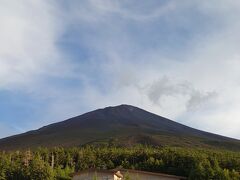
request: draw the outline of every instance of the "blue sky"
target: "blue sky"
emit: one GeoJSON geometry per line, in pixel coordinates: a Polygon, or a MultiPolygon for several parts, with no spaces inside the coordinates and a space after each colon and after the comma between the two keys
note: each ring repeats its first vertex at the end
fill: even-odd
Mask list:
{"type": "Polygon", "coordinates": [[[70,1],[58,0],[14,1],[2,0],[0,6],[0,138],[20,133],[72,117],[97,108],[122,104],[131,104],[193,127],[231,137],[240,138],[240,97],[239,93],[240,87],[240,50],[240,23],[238,19],[240,12],[240,2],[233,0],[192,1],[182,0],[145,0],[94,0],[70,1]]]}

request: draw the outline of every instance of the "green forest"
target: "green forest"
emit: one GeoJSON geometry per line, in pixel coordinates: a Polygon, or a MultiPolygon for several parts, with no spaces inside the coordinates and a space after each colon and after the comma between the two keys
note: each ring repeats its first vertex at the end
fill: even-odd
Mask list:
{"type": "Polygon", "coordinates": [[[240,153],[228,151],[185,148],[161,147],[154,147],[139,145],[132,148],[107,146],[101,147],[88,146],[79,148],[39,148],[33,151],[0,152],[0,180],[48,180],[57,179],[62,180],[71,179],[71,174],[78,171],[91,168],[102,169],[113,169],[118,167],[121,168],[141,170],[165,173],[187,177],[188,179],[201,180],[211,179],[226,180],[240,180],[240,153]]]}

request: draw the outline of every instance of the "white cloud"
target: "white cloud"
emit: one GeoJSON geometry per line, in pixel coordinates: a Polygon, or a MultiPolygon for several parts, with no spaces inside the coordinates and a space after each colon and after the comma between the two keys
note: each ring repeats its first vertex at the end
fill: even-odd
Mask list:
{"type": "Polygon", "coordinates": [[[62,28],[58,18],[58,12],[53,6],[46,1],[37,0],[35,1],[12,1],[2,0],[0,8],[0,61],[0,87],[3,88],[16,87],[29,84],[30,83],[35,83],[47,75],[56,75],[58,70],[63,68],[58,64],[65,64],[62,60],[61,55],[56,48],[56,42],[60,35],[62,28]]]}
{"type": "MultiPolygon", "coordinates": [[[[172,11],[174,11],[176,7],[176,3],[174,1],[170,1],[161,6],[156,6],[150,11],[144,13],[143,11],[137,12],[133,12],[133,9],[129,9],[128,6],[132,5],[126,1],[121,1],[101,0],[90,0],[90,3],[93,8],[98,12],[102,14],[109,13],[113,13],[118,15],[123,18],[130,19],[136,21],[144,21],[151,20],[155,18],[159,18],[161,16],[168,14],[172,11]],[[125,4],[125,6],[122,5],[125,4]]],[[[134,6],[139,6],[139,3],[135,3],[134,6]]]]}

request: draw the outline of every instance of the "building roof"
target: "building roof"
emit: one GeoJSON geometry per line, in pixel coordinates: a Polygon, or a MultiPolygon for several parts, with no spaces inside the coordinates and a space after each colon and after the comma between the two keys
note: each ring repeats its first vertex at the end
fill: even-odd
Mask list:
{"type": "MultiPolygon", "coordinates": [[[[141,174],[152,175],[164,177],[175,178],[181,179],[183,180],[188,178],[180,176],[166,174],[164,173],[160,173],[145,171],[138,170],[126,169],[117,169],[119,170],[122,172],[136,173],[141,174]]],[[[116,169],[112,169],[115,170],[116,170],[116,169]]]]}
{"type": "Polygon", "coordinates": [[[180,176],[166,174],[162,173],[158,173],[154,172],[144,171],[128,169],[116,168],[117,169],[105,170],[93,169],[89,169],[77,172],[72,174],[72,176],[80,175],[85,173],[94,172],[108,173],[112,173],[118,176],[119,177],[123,178],[123,174],[122,176],[121,172],[125,172],[142,174],[158,176],[165,177],[180,179],[184,180],[188,178],[180,176]]]}

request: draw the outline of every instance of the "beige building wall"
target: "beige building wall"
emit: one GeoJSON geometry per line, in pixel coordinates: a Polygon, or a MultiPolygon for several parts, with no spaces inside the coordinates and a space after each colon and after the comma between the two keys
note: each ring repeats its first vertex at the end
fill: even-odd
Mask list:
{"type": "Polygon", "coordinates": [[[116,177],[118,176],[114,175],[114,180],[122,180],[122,178],[116,177]]]}

